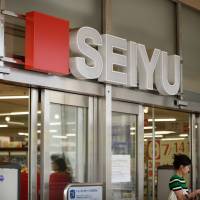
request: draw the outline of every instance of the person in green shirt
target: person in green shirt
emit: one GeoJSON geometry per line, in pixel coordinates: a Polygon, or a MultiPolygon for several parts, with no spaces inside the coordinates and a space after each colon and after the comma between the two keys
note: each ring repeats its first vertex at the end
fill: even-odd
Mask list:
{"type": "Polygon", "coordinates": [[[170,178],[169,187],[171,192],[168,198],[168,200],[182,200],[193,199],[197,196],[200,195],[200,189],[196,190],[192,192],[189,192],[186,182],[184,178],[189,172],[190,170],[191,161],[189,157],[187,155],[181,154],[175,154],[174,156],[174,160],[173,165],[176,172],[177,173],[170,178]]]}

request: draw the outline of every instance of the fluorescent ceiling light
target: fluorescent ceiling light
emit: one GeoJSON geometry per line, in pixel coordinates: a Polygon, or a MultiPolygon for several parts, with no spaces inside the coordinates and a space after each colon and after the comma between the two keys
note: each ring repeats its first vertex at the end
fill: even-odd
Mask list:
{"type": "Polygon", "coordinates": [[[4,113],[0,113],[0,116],[4,116],[13,115],[26,115],[30,113],[26,111],[23,112],[16,112],[4,113]]]}
{"type": "Polygon", "coordinates": [[[130,129],[131,131],[135,131],[136,129],[136,127],[131,127],[130,129]]]}
{"type": "Polygon", "coordinates": [[[131,130],[130,135],[135,135],[136,133],[132,131],[131,130]]]}
{"type": "MultiPolygon", "coordinates": [[[[7,116],[12,115],[10,116],[19,115],[27,115],[30,113],[28,111],[25,111],[21,112],[16,112],[4,113],[0,113],[0,116],[7,116]]],[[[41,111],[37,111],[38,114],[41,114],[41,111]]]]}
{"type": "Polygon", "coordinates": [[[9,126],[6,124],[0,124],[0,128],[5,128],[9,126]]]}
{"type": "Polygon", "coordinates": [[[179,134],[180,137],[188,137],[188,134],[179,134]]]}
{"type": "Polygon", "coordinates": [[[184,140],[186,138],[163,138],[160,140],[165,141],[173,141],[180,140],[184,140]]]}
{"type": "MultiPolygon", "coordinates": [[[[157,122],[165,122],[172,121],[176,121],[176,119],[174,118],[159,118],[161,119],[158,118],[156,119],[154,119],[154,121],[157,122]]],[[[153,119],[148,119],[149,122],[152,122],[153,120],[153,119]]]]}
{"type": "Polygon", "coordinates": [[[28,133],[19,132],[18,135],[23,136],[28,136],[28,133]]]}
{"type": "MultiPolygon", "coordinates": [[[[162,135],[175,133],[177,132],[171,131],[156,131],[155,134],[162,134],[162,135]]],[[[152,133],[143,133],[146,135],[152,135],[152,133]]]]}
{"type": "Polygon", "coordinates": [[[0,96],[0,100],[9,99],[29,99],[29,96],[0,96]]]}
{"type": "Polygon", "coordinates": [[[75,122],[68,122],[65,124],[70,125],[75,125],[77,123],[75,122]]]}
{"type": "MultiPolygon", "coordinates": [[[[145,126],[144,128],[145,130],[152,129],[153,129],[153,126],[145,126]]],[[[130,130],[134,130],[135,132],[136,128],[137,127],[131,127],[130,130]]]]}
{"type": "Polygon", "coordinates": [[[154,133],[159,134],[172,134],[177,132],[171,131],[157,131],[154,133]]]}
{"type": "Polygon", "coordinates": [[[68,137],[75,137],[77,135],[73,133],[69,133],[65,135],[68,137]]]}
{"type": "Polygon", "coordinates": [[[54,135],[51,137],[55,138],[60,139],[67,139],[67,136],[54,135]]]}
{"type": "Polygon", "coordinates": [[[26,124],[22,122],[9,121],[7,122],[8,124],[19,125],[24,126],[26,124]]]}
{"type": "Polygon", "coordinates": [[[146,130],[150,129],[153,129],[153,127],[151,126],[145,126],[144,129],[146,130]]]}
{"type": "Polygon", "coordinates": [[[61,122],[51,122],[50,125],[54,126],[55,125],[61,125],[61,122]]]}
{"type": "Polygon", "coordinates": [[[37,123],[37,126],[41,126],[41,123],[37,123]]]}
{"type": "Polygon", "coordinates": [[[41,133],[41,130],[37,130],[37,133],[41,133]]]}
{"type": "MultiPolygon", "coordinates": [[[[144,138],[152,138],[152,136],[150,135],[144,135],[144,138]]],[[[156,138],[162,138],[164,136],[160,135],[155,135],[156,138]]]]}
{"type": "Polygon", "coordinates": [[[56,130],[51,129],[52,130],[48,130],[50,131],[48,132],[55,133],[58,131],[56,130]]]}
{"type": "Polygon", "coordinates": [[[149,136],[153,137],[153,134],[151,133],[144,133],[144,136],[149,136]]]}

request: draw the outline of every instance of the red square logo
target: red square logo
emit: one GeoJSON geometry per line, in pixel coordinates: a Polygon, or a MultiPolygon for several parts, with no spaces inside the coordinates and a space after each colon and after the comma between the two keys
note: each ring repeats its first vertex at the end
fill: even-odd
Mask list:
{"type": "Polygon", "coordinates": [[[69,74],[69,21],[50,16],[48,15],[33,11],[26,14],[26,24],[25,47],[25,69],[30,70],[43,72],[56,74],[65,75],[69,74]]]}

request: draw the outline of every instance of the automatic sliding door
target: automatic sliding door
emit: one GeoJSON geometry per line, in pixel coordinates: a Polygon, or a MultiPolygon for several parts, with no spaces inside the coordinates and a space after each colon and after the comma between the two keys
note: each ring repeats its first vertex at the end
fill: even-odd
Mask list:
{"type": "MultiPolygon", "coordinates": [[[[88,119],[89,115],[93,115],[92,111],[88,113],[91,102],[92,97],[85,96],[58,92],[48,91],[44,91],[43,96],[43,110],[44,114],[43,118],[44,124],[44,132],[42,140],[42,155],[43,181],[42,186],[43,192],[43,199],[48,200],[46,199],[52,200],[54,199],[59,200],[63,198],[63,191],[65,186],[72,182],[87,182],[88,172],[87,168],[88,164],[88,151],[89,145],[87,141],[88,136],[91,131],[88,131],[88,119]]],[[[94,118],[90,116],[90,120],[94,118]]]]}
{"type": "MultiPolygon", "coordinates": [[[[112,179],[111,177],[112,185],[112,200],[130,199],[131,200],[140,199],[140,195],[138,189],[141,184],[137,179],[137,176],[140,174],[140,170],[143,166],[142,167],[142,162],[138,162],[138,156],[140,151],[143,147],[143,143],[141,139],[144,136],[140,133],[142,129],[139,127],[143,126],[143,120],[140,119],[139,115],[143,115],[143,112],[140,114],[141,106],[131,104],[127,103],[117,102],[113,102],[112,117],[112,179]],[[138,170],[138,166],[141,168],[138,170]]],[[[143,157],[139,158],[142,160],[143,157]]]]}
{"type": "Polygon", "coordinates": [[[124,199],[125,197],[129,199],[135,199],[136,185],[136,116],[134,115],[116,112],[113,112],[112,117],[112,181],[113,199],[124,199]]]}
{"type": "Polygon", "coordinates": [[[53,160],[61,157],[65,160],[67,169],[70,173],[70,183],[73,179],[75,181],[84,182],[85,178],[85,170],[86,142],[85,137],[86,139],[87,123],[87,108],[67,105],[63,105],[51,103],[50,106],[50,117],[48,135],[49,133],[49,146],[50,162],[53,162],[53,160]],[[82,166],[81,168],[78,166],[82,166]]]}
{"type": "MultiPolygon", "coordinates": [[[[169,194],[169,190],[168,186],[170,177],[174,174],[173,166],[173,160],[174,154],[185,154],[192,158],[196,153],[191,154],[192,150],[195,145],[192,146],[191,139],[192,123],[190,121],[190,114],[184,112],[169,110],[158,108],[145,107],[144,134],[144,155],[145,159],[144,180],[145,181],[144,188],[144,200],[162,200],[169,194]]],[[[191,174],[186,177],[187,185],[192,186],[191,174]]],[[[192,141],[195,143],[195,140],[192,141]]]]}

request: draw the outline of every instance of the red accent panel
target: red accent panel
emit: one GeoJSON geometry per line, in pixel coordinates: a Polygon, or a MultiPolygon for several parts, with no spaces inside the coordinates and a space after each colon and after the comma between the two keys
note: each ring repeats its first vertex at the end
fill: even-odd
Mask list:
{"type": "Polygon", "coordinates": [[[25,48],[25,69],[36,71],[65,75],[69,74],[69,21],[64,20],[44,14],[37,12],[33,11],[26,14],[26,25],[25,48]]]}

